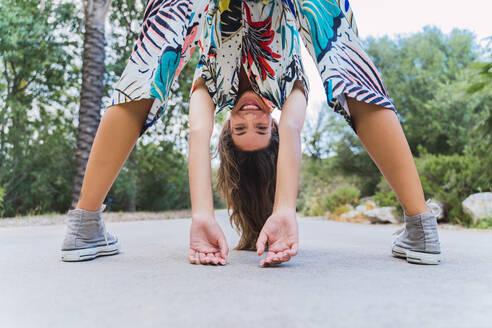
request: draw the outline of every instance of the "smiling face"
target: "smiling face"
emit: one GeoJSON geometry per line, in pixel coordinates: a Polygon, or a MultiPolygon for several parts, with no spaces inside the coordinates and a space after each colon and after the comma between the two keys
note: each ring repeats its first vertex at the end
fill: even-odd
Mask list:
{"type": "Polygon", "coordinates": [[[269,108],[257,94],[251,90],[247,90],[242,94],[231,112],[230,121],[231,134],[235,145],[242,150],[249,151],[253,151],[267,147],[270,141],[272,129],[274,128],[274,125],[269,108]]]}

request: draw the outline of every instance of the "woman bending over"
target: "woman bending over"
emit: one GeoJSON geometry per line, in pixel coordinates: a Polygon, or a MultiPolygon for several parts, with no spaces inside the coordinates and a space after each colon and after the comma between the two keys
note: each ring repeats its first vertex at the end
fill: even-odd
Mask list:
{"type": "Polygon", "coordinates": [[[221,161],[217,186],[232,211],[231,219],[242,235],[237,249],[257,249],[260,256],[268,246],[267,256],[259,262],[265,265],[285,262],[297,253],[298,235],[295,210],[300,164],[300,133],[304,120],[308,87],[300,56],[301,39],[317,67],[323,83],[329,108],[342,115],[358,137],[396,194],[404,210],[404,228],[394,241],[391,248],[394,256],[405,258],[410,262],[436,264],[440,262],[440,248],[436,217],[427,206],[412,155],[394,108],[378,71],[363,49],[357,34],[357,28],[348,0],[271,0],[267,1],[239,0],[148,0],[141,33],[98,129],[90,154],[77,208],[69,211],[67,234],[62,246],[62,260],[78,261],[119,252],[119,240],[105,230],[101,215],[103,201],[129,153],[140,136],[162,116],[172,84],[196,46],[200,49],[200,58],[195,74],[190,105],[190,145],[189,164],[192,211],[189,258],[190,263],[226,263],[228,251],[226,240],[214,217],[212,197],[209,149],[214,115],[227,108],[231,114],[221,133],[219,147],[221,161]],[[269,115],[275,107],[283,111],[278,125],[269,115]]]}

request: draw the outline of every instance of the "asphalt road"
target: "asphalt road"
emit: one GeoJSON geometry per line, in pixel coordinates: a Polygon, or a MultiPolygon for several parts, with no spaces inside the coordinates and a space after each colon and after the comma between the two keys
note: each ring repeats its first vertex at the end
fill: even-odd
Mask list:
{"type": "Polygon", "coordinates": [[[90,262],[66,263],[61,261],[59,250],[66,229],[63,225],[0,228],[0,327],[82,327],[86,328],[107,327],[434,327],[492,327],[492,232],[440,230],[443,261],[439,266],[414,265],[390,256],[392,233],[399,227],[354,224],[299,218],[300,243],[298,255],[282,265],[265,268],[259,266],[259,258],[255,252],[232,250],[238,240],[236,233],[231,229],[224,211],[218,211],[217,217],[227,237],[230,248],[229,261],[226,266],[191,265],[187,259],[190,219],[112,223],[107,224],[108,230],[117,234],[123,246],[120,255],[98,258],[90,262]]]}

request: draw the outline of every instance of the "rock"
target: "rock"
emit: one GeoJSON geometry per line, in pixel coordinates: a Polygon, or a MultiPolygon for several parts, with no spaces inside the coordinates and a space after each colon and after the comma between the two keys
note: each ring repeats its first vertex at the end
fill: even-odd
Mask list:
{"type": "Polygon", "coordinates": [[[473,194],[467,197],[462,203],[463,211],[471,217],[474,224],[475,224],[480,220],[488,217],[492,217],[492,192],[485,192],[473,194]]]}
{"type": "Polygon", "coordinates": [[[359,205],[355,207],[355,210],[359,212],[359,213],[363,213],[366,211],[371,210],[377,207],[375,202],[373,201],[371,197],[364,197],[359,200],[359,205]]]}
{"type": "Polygon", "coordinates": [[[436,214],[437,220],[440,221],[444,219],[445,217],[444,204],[441,202],[437,200],[431,198],[426,201],[426,203],[429,208],[432,212],[436,214]]]}
{"type": "Polygon", "coordinates": [[[375,196],[366,196],[368,197],[363,197],[359,199],[359,203],[362,204],[366,203],[367,202],[371,202],[375,204],[374,197],[375,196]]]}
{"type": "Polygon", "coordinates": [[[362,213],[366,211],[367,210],[368,210],[367,206],[365,205],[359,205],[355,207],[355,211],[359,212],[357,213],[362,213]]]}
{"type": "Polygon", "coordinates": [[[396,224],[400,223],[400,221],[396,211],[396,207],[379,207],[381,208],[376,208],[371,210],[365,211],[364,214],[373,224],[378,223],[392,223],[396,224]]]}
{"type": "Polygon", "coordinates": [[[326,217],[331,220],[342,222],[359,223],[366,224],[370,224],[370,222],[362,213],[355,210],[351,210],[351,211],[346,212],[339,215],[331,214],[330,216],[326,217]]]}
{"type": "Polygon", "coordinates": [[[341,218],[350,219],[354,219],[356,217],[361,215],[360,211],[352,210],[351,211],[344,213],[340,215],[341,218]]]}

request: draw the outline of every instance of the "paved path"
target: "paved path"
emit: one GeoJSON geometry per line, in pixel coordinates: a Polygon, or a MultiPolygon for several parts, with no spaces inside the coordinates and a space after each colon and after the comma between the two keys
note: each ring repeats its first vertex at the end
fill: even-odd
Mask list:
{"type": "MultiPolygon", "coordinates": [[[[81,263],[63,263],[59,257],[59,248],[66,228],[61,225],[38,227],[0,228],[0,327],[90,327],[382,327],[492,327],[492,232],[440,230],[444,262],[438,266],[412,265],[390,256],[390,245],[396,226],[372,226],[299,218],[300,248],[297,256],[277,267],[263,268],[258,265],[259,257],[253,252],[231,250],[227,266],[190,265],[186,257],[189,238],[190,219],[112,223],[107,224],[109,230],[116,233],[122,242],[122,254],[81,263]]],[[[224,211],[218,211],[218,219],[225,232],[231,249],[237,244],[238,237],[230,227],[224,211]]]]}

